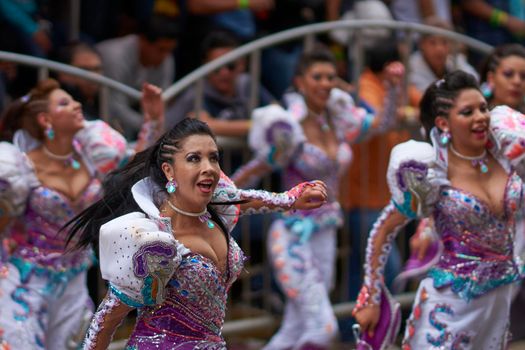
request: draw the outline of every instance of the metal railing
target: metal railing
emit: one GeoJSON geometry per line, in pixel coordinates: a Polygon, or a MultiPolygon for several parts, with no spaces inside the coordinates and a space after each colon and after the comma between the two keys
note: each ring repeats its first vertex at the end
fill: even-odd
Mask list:
{"type": "MultiPolygon", "coordinates": [[[[165,90],[164,95],[165,100],[169,101],[194,84],[198,83],[213,71],[229,63],[249,55],[250,59],[250,68],[249,72],[252,78],[251,105],[255,107],[258,94],[258,86],[260,74],[260,56],[263,49],[303,38],[306,47],[311,47],[312,37],[316,35],[339,29],[357,30],[364,29],[388,29],[396,31],[402,31],[407,35],[403,36],[408,43],[414,39],[412,33],[430,34],[441,35],[457,43],[463,44],[467,47],[481,53],[487,54],[492,50],[492,46],[472,38],[456,32],[421,24],[386,20],[341,20],[303,26],[287,30],[261,38],[246,44],[204,65],[187,75],[165,90]]],[[[203,89],[199,88],[196,100],[202,100],[203,89]]],[[[362,64],[360,61],[355,69],[359,73],[362,69],[362,64]]],[[[355,40],[358,46],[357,51],[362,50],[362,46],[359,40],[355,40]]]]}
{"type": "MultiPolygon", "coordinates": [[[[339,29],[344,29],[357,31],[367,28],[388,29],[396,31],[402,31],[406,33],[404,41],[411,42],[413,38],[412,33],[432,34],[441,35],[474,50],[485,54],[491,51],[491,46],[475,39],[455,32],[421,24],[386,20],[342,20],[315,24],[294,28],[264,37],[244,45],[198,68],[175,83],[164,91],[163,95],[164,101],[170,101],[191,86],[197,83],[196,107],[202,103],[203,85],[203,80],[208,74],[221,67],[242,57],[249,56],[250,60],[249,72],[252,77],[252,82],[250,95],[252,107],[257,105],[260,72],[261,74],[260,59],[261,51],[267,48],[295,40],[303,39],[306,47],[311,47],[312,38],[319,34],[339,29]]],[[[39,71],[39,79],[47,78],[50,70],[68,74],[97,83],[101,85],[101,108],[100,113],[102,118],[108,118],[108,89],[117,90],[133,100],[139,100],[141,95],[140,91],[99,74],[81,69],[65,64],[41,58],[4,51],[0,51],[0,60],[36,67],[39,71]]],[[[355,40],[354,45],[359,57],[362,46],[360,40],[355,40]]],[[[354,66],[354,71],[358,73],[362,70],[362,61],[358,60],[354,66]]]]}
{"type": "Polygon", "coordinates": [[[0,61],[6,61],[38,68],[38,76],[40,80],[49,77],[49,71],[53,71],[68,74],[97,83],[101,85],[100,96],[100,114],[101,118],[106,120],[109,115],[109,110],[108,106],[109,100],[109,89],[113,89],[122,93],[133,99],[139,100],[141,96],[141,92],[122,83],[104,76],[100,74],[85,70],[66,64],[46,59],[25,55],[4,51],[0,51],[0,61]]]}

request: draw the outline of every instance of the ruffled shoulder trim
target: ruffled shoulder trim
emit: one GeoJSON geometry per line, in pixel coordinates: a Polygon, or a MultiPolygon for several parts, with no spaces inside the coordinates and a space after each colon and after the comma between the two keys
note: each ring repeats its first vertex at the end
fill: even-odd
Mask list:
{"type": "Polygon", "coordinates": [[[490,126],[489,128],[491,137],[489,147],[491,151],[499,160],[503,160],[509,163],[516,171],[521,178],[525,178],[525,115],[507,106],[498,106],[491,111],[490,126]]]}
{"type": "Polygon", "coordinates": [[[278,105],[270,105],[253,110],[252,123],[248,139],[249,145],[259,159],[263,159],[266,163],[273,167],[281,168],[286,166],[299,148],[306,139],[301,126],[296,120],[292,114],[278,105]]]}
{"type": "Polygon", "coordinates": [[[96,121],[86,121],[86,126],[75,135],[75,140],[80,146],[81,152],[88,165],[92,171],[99,175],[104,175],[117,168],[121,165],[125,163],[130,155],[127,151],[127,143],[124,137],[118,132],[112,128],[105,122],[98,120],[96,121]]]}
{"type": "Polygon", "coordinates": [[[39,183],[30,161],[26,154],[20,151],[17,147],[10,143],[6,142],[0,142],[0,199],[9,211],[11,216],[16,216],[20,215],[24,212],[29,194],[32,188],[36,187],[39,183]]]}
{"type": "Polygon", "coordinates": [[[441,167],[436,160],[436,150],[428,143],[411,140],[406,142],[396,145],[391,152],[387,173],[387,180],[392,196],[393,203],[400,212],[409,218],[424,217],[428,216],[432,210],[434,203],[438,200],[440,186],[450,183],[446,177],[446,170],[441,167]]]}
{"type": "Polygon", "coordinates": [[[328,100],[327,107],[330,115],[334,124],[334,127],[339,140],[351,143],[358,141],[361,137],[367,133],[372,125],[375,116],[373,111],[356,105],[351,95],[344,91],[336,88],[331,90],[329,101],[328,100]]]}
{"type": "Polygon", "coordinates": [[[102,277],[110,283],[114,292],[124,302],[130,306],[137,307],[162,303],[164,299],[166,286],[180,264],[182,257],[187,251],[185,247],[176,241],[171,233],[161,230],[156,221],[148,218],[142,213],[134,212],[119,217],[103,225],[100,230],[99,247],[102,277]]]}

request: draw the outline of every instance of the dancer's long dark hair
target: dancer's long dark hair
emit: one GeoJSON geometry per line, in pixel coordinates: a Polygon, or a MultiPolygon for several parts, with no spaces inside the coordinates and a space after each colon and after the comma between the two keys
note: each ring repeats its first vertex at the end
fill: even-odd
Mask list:
{"type": "MultiPolygon", "coordinates": [[[[132,186],[141,179],[149,176],[154,183],[163,189],[167,180],[161,168],[163,162],[172,163],[174,153],[180,150],[182,141],[193,135],[207,135],[216,140],[214,135],[206,123],[193,119],[186,118],[177,124],[160,138],[154,145],[139,153],[125,166],[109,174],[103,184],[104,195],[102,199],[93,204],[75,217],[62,228],[69,231],[67,245],[76,237],[77,241],[74,248],[80,249],[92,245],[97,251],[100,226],[117,217],[133,212],[143,212],[133,198],[131,192],[132,186]]],[[[212,207],[208,204],[208,210],[212,216],[212,220],[216,222],[224,232],[228,232],[224,224],[212,207]]]]}

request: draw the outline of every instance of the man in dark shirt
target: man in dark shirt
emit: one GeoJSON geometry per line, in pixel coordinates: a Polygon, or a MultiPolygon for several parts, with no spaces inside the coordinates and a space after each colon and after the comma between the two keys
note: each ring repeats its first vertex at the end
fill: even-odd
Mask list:
{"type": "MultiPolygon", "coordinates": [[[[166,128],[170,128],[179,121],[188,116],[194,116],[208,123],[215,133],[222,136],[244,136],[248,133],[250,126],[250,91],[251,77],[244,72],[245,64],[243,60],[238,60],[222,67],[211,73],[205,81],[202,110],[198,112],[194,110],[194,104],[196,91],[195,87],[191,87],[178,98],[166,114],[166,128]]],[[[221,31],[214,31],[203,41],[202,59],[203,63],[209,62],[235,49],[238,45],[236,38],[227,32],[221,31]]],[[[259,105],[267,105],[275,100],[261,85],[259,97],[259,105]]]]}

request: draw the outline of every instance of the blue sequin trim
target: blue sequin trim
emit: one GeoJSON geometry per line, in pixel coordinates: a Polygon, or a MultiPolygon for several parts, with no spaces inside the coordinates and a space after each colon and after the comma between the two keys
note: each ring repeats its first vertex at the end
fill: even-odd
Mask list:
{"type": "Polygon", "coordinates": [[[485,294],[489,291],[501,286],[512,283],[520,279],[519,274],[510,274],[498,279],[492,279],[485,283],[481,283],[475,282],[471,277],[460,277],[449,271],[448,271],[435,267],[430,270],[428,274],[433,280],[434,288],[438,289],[449,285],[454,293],[455,293],[463,299],[467,301],[485,294]]]}
{"type": "Polygon", "coordinates": [[[69,282],[82,272],[88,269],[92,264],[92,259],[78,266],[62,271],[55,270],[49,267],[43,267],[16,256],[12,256],[8,261],[17,268],[20,274],[20,281],[24,284],[28,282],[30,277],[34,274],[48,279],[48,283],[43,291],[46,295],[54,294],[57,296],[61,296],[69,282]]]}
{"type": "Polygon", "coordinates": [[[396,202],[393,199],[392,202],[397,210],[407,217],[411,219],[415,219],[417,217],[417,213],[413,211],[411,206],[412,202],[412,194],[408,191],[404,191],[406,192],[403,192],[404,199],[402,204],[401,205],[396,202]]]}
{"type": "Polygon", "coordinates": [[[131,307],[139,308],[144,306],[144,305],[136,301],[119,290],[114,286],[111,284],[109,284],[109,287],[112,293],[120,300],[127,305],[131,307]]]}
{"type": "Polygon", "coordinates": [[[152,289],[153,277],[149,275],[144,279],[144,286],[141,291],[145,305],[154,305],[155,301],[152,297],[152,289]]]}

